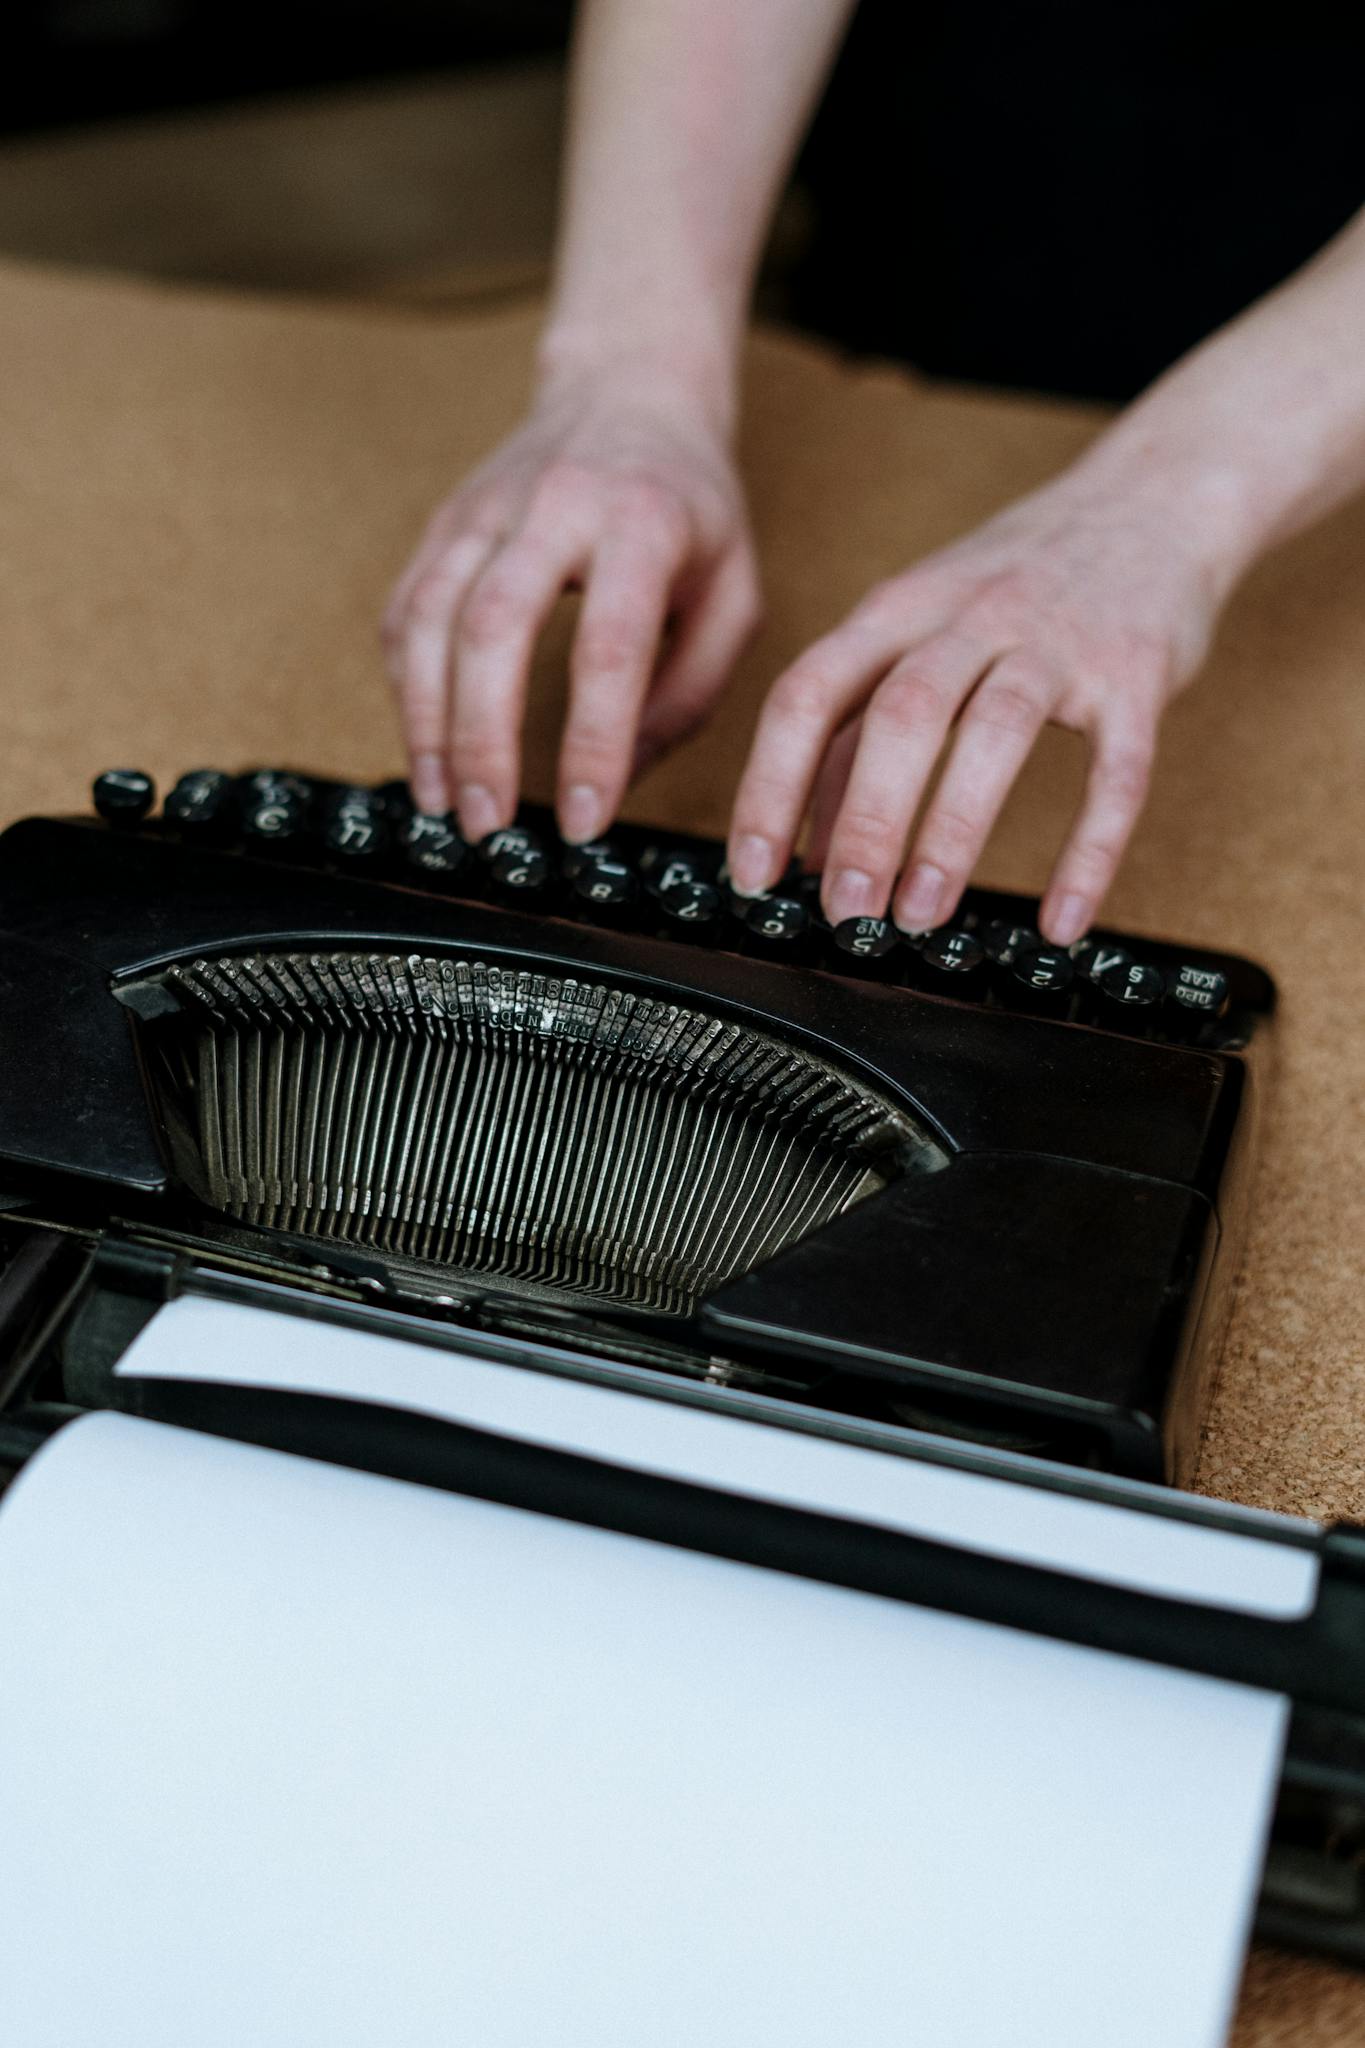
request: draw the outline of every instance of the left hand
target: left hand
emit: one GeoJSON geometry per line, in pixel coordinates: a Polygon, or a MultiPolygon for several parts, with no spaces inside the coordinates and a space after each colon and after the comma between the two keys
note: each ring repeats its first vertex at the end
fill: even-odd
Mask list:
{"type": "Polygon", "coordinates": [[[830,920],[891,912],[901,929],[918,932],[949,920],[1011,786],[1045,722],[1078,731],[1090,742],[1090,767],[1084,800],[1053,871],[1039,919],[1051,944],[1070,945],[1087,930],[1114,875],[1145,799],[1163,707],[1197,670],[1230,583],[1194,491],[1094,476],[1080,466],[1006,509],[981,528],[874,588],[845,621],[803,653],[770,690],[736,800],[727,853],[736,888],[758,894],[781,876],[808,808],[812,810],[811,863],[824,868],[823,908],[830,920]],[[906,841],[941,749],[954,723],[958,728],[940,781],[905,859],[906,841]]]}

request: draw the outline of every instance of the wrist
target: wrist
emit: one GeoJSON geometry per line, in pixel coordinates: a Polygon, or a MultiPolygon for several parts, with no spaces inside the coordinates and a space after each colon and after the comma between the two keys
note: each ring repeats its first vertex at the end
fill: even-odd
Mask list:
{"type": "Polygon", "coordinates": [[[1131,514],[1150,522],[1198,564],[1214,596],[1220,603],[1273,540],[1278,508],[1270,502],[1253,470],[1235,458],[1208,423],[1186,421],[1174,412],[1169,417],[1155,392],[1121,415],[1079,460],[1073,472],[1087,489],[1099,489],[1123,502],[1131,514]]]}
{"type": "Polygon", "coordinates": [[[554,310],[542,333],[536,356],[535,378],[537,398],[551,403],[577,390],[608,384],[616,397],[639,399],[702,417],[719,439],[729,440],[734,431],[738,400],[738,336],[731,337],[697,323],[586,318],[554,310]]]}

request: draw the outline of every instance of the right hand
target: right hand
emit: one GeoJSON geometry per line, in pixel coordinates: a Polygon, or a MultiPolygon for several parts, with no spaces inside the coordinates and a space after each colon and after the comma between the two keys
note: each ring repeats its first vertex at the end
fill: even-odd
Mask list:
{"type": "Polygon", "coordinates": [[[511,820],[519,794],[520,738],[534,645],[561,592],[580,585],[584,595],[571,655],[569,703],[559,756],[556,806],[561,832],[576,843],[606,831],[631,778],[702,722],[759,619],[757,573],[741,488],[722,426],[692,391],[662,373],[618,362],[607,369],[552,378],[519,429],[438,508],[390,600],[382,629],[388,665],[399,699],[415,802],[425,812],[456,811],[464,836],[476,840],[511,820]]]}

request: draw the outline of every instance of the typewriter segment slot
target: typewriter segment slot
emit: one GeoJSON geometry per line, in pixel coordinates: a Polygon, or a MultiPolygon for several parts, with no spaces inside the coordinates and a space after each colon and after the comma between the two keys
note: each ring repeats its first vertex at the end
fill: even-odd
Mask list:
{"type": "Polygon", "coordinates": [[[609,985],[457,957],[290,952],[194,959],[138,985],[133,1007],[172,1162],[184,1184],[214,1211],[248,1226],[367,1247],[399,1258],[670,1315],[684,1315],[722,1282],[755,1268],[906,1172],[944,1164],[942,1150],[899,1104],[811,1052],[722,1015],[609,985]]]}

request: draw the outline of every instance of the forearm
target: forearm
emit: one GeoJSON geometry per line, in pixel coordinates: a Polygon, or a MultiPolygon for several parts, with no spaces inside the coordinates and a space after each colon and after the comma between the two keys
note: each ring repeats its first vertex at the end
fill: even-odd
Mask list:
{"type": "Polygon", "coordinates": [[[1302,529],[1365,486],[1365,218],[1364,212],[1292,278],[1180,361],[1119,417],[1073,474],[1106,490],[1116,486],[1130,493],[1135,506],[1148,498],[1201,530],[1220,597],[1263,551],[1302,529]]]}
{"type": "Polygon", "coordinates": [[[738,345],[757,257],[777,193],[853,0],[582,0],[572,68],[570,127],[557,275],[541,359],[543,373],[554,378],[606,359],[655,363],[696,386],[706,403],[729,418],[738,345]]]}

